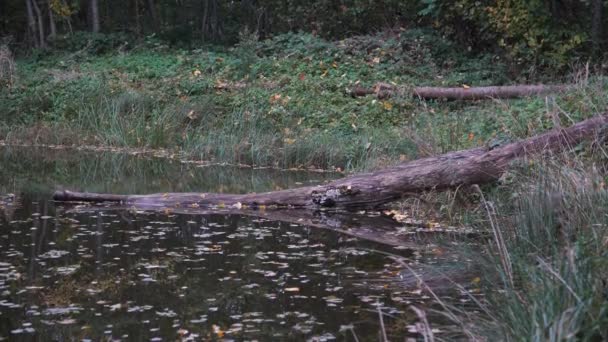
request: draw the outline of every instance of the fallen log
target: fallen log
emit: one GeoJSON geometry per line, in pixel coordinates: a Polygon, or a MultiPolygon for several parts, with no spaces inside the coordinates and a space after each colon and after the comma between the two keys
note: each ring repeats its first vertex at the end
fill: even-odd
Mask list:
{"type": "MultiPolygon", "coordinates": [[[[504,99],[546,94],[560,92],[568,89],[569,85],[514,85],[510,86],[471,87],[469,88],[459,87],[446,88],[440,87],[416,87],[404,90],[405,94],[425,99],[471,100],[490,99],[504,99]]],[[[357,97],[375,94],[378,99],[385,99],[399,92],[398,87],[391,84],[378,82],[373,88],[354,87],[350,92],[352,96],[357,97]]]]}
{"type": "Polygon", "coordinates": [[[264,193],[236,194],[192,193],[171,193],[144,195],[120,195],[73,192],[65,190],[55,192],[54,199],[60,201],[117,202],[129,205],[163,208],[167,207],[216,208],[220,209],[228,207],[239,209],[306,208],[310,209],[329,208],[351,209],[356,208],[375,208],[409,194],[432,189],[440,190],[465,185],[488,183],[497,180],[508,168],[512,161],[573,146],[585,140],[592,139],[603,133],[608,125],[608,113],[604,113],[564,129],[556,129],[534,137],[494,148],[477,148],[452,152],[438,156],[419,159],[374,172],[354,175],[325,184],[264,193]]]}

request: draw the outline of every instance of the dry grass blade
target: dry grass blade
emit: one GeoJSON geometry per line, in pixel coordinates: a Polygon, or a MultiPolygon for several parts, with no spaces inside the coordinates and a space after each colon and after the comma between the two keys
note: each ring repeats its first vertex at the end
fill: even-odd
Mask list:
{"type": "Polygon", "coordinates": [[[434,335],[427,319],[426,313],[423,310],[413,306],[409,307],[411,308],[421,321],[416,324],[417,331],[422,334],[425,342],[435,342],[434,335]]]}
{"type": "Polygon", "coordinates": [[[483,193],[477,185],[476,188],[481,197],[482,202],[487,212],[488,217],[494,236],[497,249],[504,272],[508,279],[510,287],[514,289],[514,282],[513,275],[512,264],[509,252],[506,245],[504,238],[496,221],[496,215],[493,207],[487,202],[483,193]]]}

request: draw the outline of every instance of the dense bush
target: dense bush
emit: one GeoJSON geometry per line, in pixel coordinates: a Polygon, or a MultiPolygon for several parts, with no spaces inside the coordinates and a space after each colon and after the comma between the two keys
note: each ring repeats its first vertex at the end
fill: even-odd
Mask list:
{"type": "Polygon", "coordinates": [[[561,70],[580,57],[589,57],[591,43],[592,17],[592,10],[589,2],[574,0],[558,2],[511,0],[504,1],[488,0],[483,1],[465,0],[451,0],[447,1],[425,0],[426,7],[420,11],[421,16],[432,20],[432,24],[446,34],[466,44],[476,51],[491,49],[502,52],[517,70],[533,67],[549,68],[553,70],[561,70]]]}

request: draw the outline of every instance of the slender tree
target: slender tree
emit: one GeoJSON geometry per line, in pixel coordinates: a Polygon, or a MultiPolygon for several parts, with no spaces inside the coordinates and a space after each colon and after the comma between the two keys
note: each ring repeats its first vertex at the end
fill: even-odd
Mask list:
{"type": "Polygon", "coordinates": [[[157,31],[159,24],[158,17],[154,0],[147,0],[146,5],[150,16],[151,22],[152,20],[153,31],[157,31]]]}
{"type": "Polygon", "coordinates": [[[31,0],[32,7],[36,16],[37,25],[38,27],[38,38],[39,40],[38,45],[41,49],[46,47],[46,39],[44,27],[44,21],[41,10],[40,9],[36,0],[31,0]]]}
{"type": "Polygon", "coordinates": [[[53,10],[51,3],[51,0],[47,0],[48,13],[49,21],[49,27],[50,31],[49,36],[51,39],[56,37],[57,32],[55,20],[53,10]]]}
{"type": "Polygon", "coordinates": [[[595,54],[600,52],[603,29],[603,0],[593,0],[591,4],[592,14],[592,18],[591,37],[595,54]]]}
{"type": "Polygon", "coordinates": [[[28,29],[28,34],[35,47],[39,47],[39,42],[37,36],[36,21],[34,15],[32,4],[32,0],[25,0],[26,4],[27,15],[28,29]]]}
{"type": "Polygon", "coordinates": [[[100,32],[100,22],[99,9],[99,5],[98,0],[90,0],[90,23],[92,32],[96,32],[94,33],[100,32]]]}
{"type": "Polygon", "coordinates": [[[222,21],[220,17],[218,0],[204,0],[203,3],[202,24],[201,27],[203,38],[208,38],[212,40],[217,40],[222,38],[223,34],[223,25],[222,21]]]}

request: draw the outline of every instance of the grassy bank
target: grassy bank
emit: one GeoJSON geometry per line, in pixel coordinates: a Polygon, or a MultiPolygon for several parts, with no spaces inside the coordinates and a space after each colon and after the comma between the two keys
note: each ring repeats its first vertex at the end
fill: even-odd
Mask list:
{"type": "Polygon", "coordinates": [[[126,44],[108,48],[108,41],[90,38],[86,43],[69,42],[71,49],[32,55],[17,60],[14,85],[0,94],[0,138],[8,141],[53,144],[161,148],[184,152],[189,158],[287,168],[304,167],[350,170],[369,169],[434,153],[480,145],[493,136],[506,134],[516,138],[526,137],[553,127],[551,112],[567,112],[568,116],[560,115],[566,125],[590,115],[606,104],[606,97],[596,95],[605,89],[604,79],[584,80],[577,92],[559,95],[548,103],[539,98],[500,102],[465,103],[421,100],[405,97],[377,100],[373,97],[353,98],[347,94],[347,89],[357,84],[371,86],[378,80],[403,85],[473,86],[510,83],[499,60],[491,56],[473,56],[427,31],[406,31],[351,38],[343,41],[330,42],[305,34],[286,34],[261,43],[249,35],[242,35],[240,44],[231,49],[211,47],[194,50],[174,50],[158,42],[146,41],[125,49],[126,44]]]}

